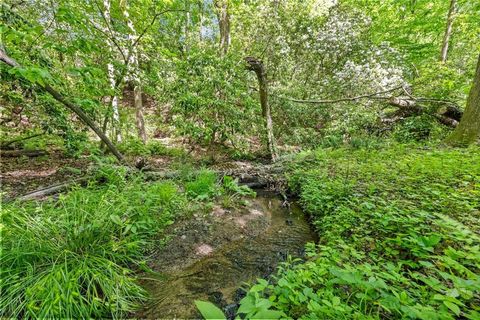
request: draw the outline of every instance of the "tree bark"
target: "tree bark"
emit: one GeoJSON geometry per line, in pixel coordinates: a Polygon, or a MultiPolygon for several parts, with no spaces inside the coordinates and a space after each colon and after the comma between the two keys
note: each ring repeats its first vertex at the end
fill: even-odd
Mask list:
{"type": "Polygon", "coordinates": [[[138,57],[138,51],[136,46],[137,42],[137,34],[132,21],[129,16],[128,9],[128,5],[126,2],[123,10],[123,14],[127,24],[127,26],[130,31],[128,38],[130,42],[131,49],[129,68],[130,66],[129,80],[133,82],[134,88],[134,105],[136,112],[136,124],[139,137],[143,143],[146,143],[147,141],[143,108],[142,92],[141,88],[140,71],[138,57]]]}
{"type": "Polygon", "coordinates": [[[443,39],[440,57],[440,61],[444,64],[447,60],[448,51],[450,40],[450,38],[452,33],[452,29],[456,11],[457,9],[457,0],[451,0],[447,20],[446,28],[443,39]]]}
{"type": "Polygon", "coordinates": [[[245,59],[249,66],[248,68],[256,73],[259,84],[260,104],[261,102],[262,112],[267,138],[267,142],[270,155],[273,162],[275,162],[278,158],[278,154],[276,142],[273,130],[273,122],[271,116],[271,111],[270,106],[268,100],[268,84],[264,67],[262,61],[252,57],[247,57],[245,59]]]}
{"type": "MultiPolygon", "coordinates": [[[[124,159],[123,156],[105,134],[97,125],[93,120],[88,117],[80,107],[74,104],[61,95],[60,93],[50,86],[51,85],[45,84],[47,85],[38,85],[46,91],[56,100],[72,111],[88,126],[93,130],[102,141],[106,144],[109,149],[115,156],[120,162],[124,163],[124,159]]],[[[0,60],[10,66],[15,67],[21,67],[15,60],[11,58],[0,47],[0,60]]]]}
{"type": "Polygon", "coordinates": [[[468,97],[466,107],[460,122],[453,133],[447,138],[447,143],[457,146],[467,146],[480,140],[480,55],[479,55],[473,84],[468,97]]]}
{"type": "Polygon", "coordinates": [[[230,43],[230,20],[229,7],[228,0],[215,0],[214,2],[216,10],[216,13],[219,25],[220,37],[220,49],[223,54],[227,54],[230,43]]]}
{"type": "MultiPolygon", "coordinates": [[[[112,94],[110,98],[110,103],[112,111],[113,119],[112,124],[113,130],[113,134],[115,138],[116,142],[121,142],[122,138],[120,130],[120,121],[118,105],[118,97],[116,93],[115,68],[113,63],[109,62],[107,66],[108,75],[108,79],[110,84],[110,89],[112,90],[112,94]]],[[[110,2],[109,0],[104,0],[104,17],[110,29],[111,27],[110,2]]],[[[108,45],[110,54],[113,54],[114,50],[113,47],[114,45],[110,39],[108,39],[108,45]]]]}
{"type": "Polygon", "coordinates": [[[138,131],[138,135],[144,144],[147,142],[147,139],[145,127],[145,123],[143,109],[142,91],[141,88],[140,83],[137,83],[134,87],[134,101],[136,113],[136,126],[138,131]]]}
{"type": "Polygon", "coordinates": [[[3,157],[19,157],[23,156],[32,157],[37,157],[41,156],[48,155],[48,152],[44,150],[0,150],[0,155],[3,157]]]}
{"type": "Polygon", "coordinates": [[[198,34],[198,38],[200,43],[203,42],[203,33],[204,15],[204,1],[202,0],[198,2],[199,20],[198,24],[199,24],[198,34]]]}

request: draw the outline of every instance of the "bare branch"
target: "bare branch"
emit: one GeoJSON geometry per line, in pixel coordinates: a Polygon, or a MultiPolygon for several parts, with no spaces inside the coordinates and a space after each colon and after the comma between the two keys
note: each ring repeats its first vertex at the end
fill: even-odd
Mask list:
{"type": "Polygon", "coordinates": [[[376,96],[387,93],[393,92],[395,91],[403,88],[403,86],[399,86],[388,90],[362,95],[357,96],[330,100],[329,99],[323,100],[304,100],[291,98],[287,97],[279,96],[280,98],[294,102],[300,103],[311,104],[327,104],[341,102],[354,101],[367,98],[374,99],[388,100],[391,97],[376,97],[376,96]]]}

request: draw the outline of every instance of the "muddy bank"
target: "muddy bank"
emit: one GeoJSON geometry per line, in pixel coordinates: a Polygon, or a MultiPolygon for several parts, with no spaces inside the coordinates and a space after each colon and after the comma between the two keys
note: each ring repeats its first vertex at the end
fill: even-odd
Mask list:
{"type": "Polygon", "coordinates": [[[305,243],[316,240],[315,236],[301,211],[295,204],[287,205],[271,194],[261,193],[255,199],[251,199],[239,208],[229,210],[216,206],[210,212],[179,223],[175,228],[173,238],[150,259],[150,267],[161,275],[145,275],[141,282],[150,294],[150,299],[138,316],[144,318],[199,318],[200,316],[193,303],[196,299],[212,301],[223,308],[228,313],[233,314],[244,293],[240,288],[245,282],[249,282],[261,277],[265,278],[274,272],[278,263],[285,260],[288,255],[302,256],[305,243]]]}

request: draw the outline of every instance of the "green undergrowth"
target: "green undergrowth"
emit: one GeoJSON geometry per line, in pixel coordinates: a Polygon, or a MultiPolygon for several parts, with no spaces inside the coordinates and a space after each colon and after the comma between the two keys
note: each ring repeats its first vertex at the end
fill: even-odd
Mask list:
{"type": "Polygon", "coordinates": [[[118,148],[123,154],[131,156],[160,156],[175,157],[179,158],[186,157],[186,152],[180,148],[167,146],[159,141],[152,140],[145,144],[141,141],[137,139],[127,139],[118,145],[118,148]]]}
{"type": "Polygon", "coordinates": [[[210,171],[189,174],[189,180],[171,180],[147,183],[140,174],[130,174],[126,169],[105,164],[96,171],[96,176],[87,187],[78,187],[54,200],[39,202],[20,202],[7,204],[2,207],[0,274],[0,318],[124,318],[134,311],[147,296],[136,280],[136,270],[143,268],[149,251],[165,242],[165,228],[177,218],[190,210],[197,210],[208,201],[214,201],[213,197],[223,194],[234,194],[210,171]]]}
{"type": "Polygon", "coordinates": [[[293,162],[289,181],[292,188],[299,195],[302,206],[310,216],[321,240],[318,244],[308,244],[307,249],[308,260],[291,260],[281,266],[272,282],[261,281],[252,288],[242,303],[252,305],[263,304],[283,312],[291,318],[300,319],[480,319],[480,150],[476,148],[461,150],[450,149],[440,150],[408,146],[398,146],[383,150],[321,150],[301,155],[293,162]]]}

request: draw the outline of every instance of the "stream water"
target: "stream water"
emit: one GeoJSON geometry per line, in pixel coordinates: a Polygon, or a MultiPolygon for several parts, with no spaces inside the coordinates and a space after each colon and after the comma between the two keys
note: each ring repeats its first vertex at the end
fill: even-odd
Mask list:
{"type": "Polygon", "coordinates": [[[163,275],[156,277],[150,276],[142,282],[152,296],[138,316],[144,318],[201,318],[194,305],[194,300],[208,300],[222,308],[229,317],[233,316],[238,306],[238,301],[245,295],[240,286],[257,278],[266,278],[274,272],[278,263],[284,261],[288,255],[300,257],[304,254],[304,245],[310,241],[315,241],[316,237],[300,208],[294,203],[289,206],[284,206],[279,198],[267,193],[261,193],[242,208],[228,211],[216,207],[207,218],[196,219],[177,229],[177,234],[167,247],[163,249],[155,256],[156,260],[151,267],[163,275]]]}

